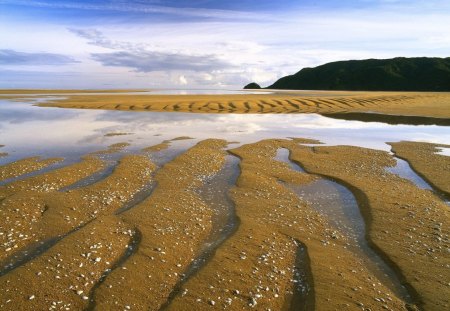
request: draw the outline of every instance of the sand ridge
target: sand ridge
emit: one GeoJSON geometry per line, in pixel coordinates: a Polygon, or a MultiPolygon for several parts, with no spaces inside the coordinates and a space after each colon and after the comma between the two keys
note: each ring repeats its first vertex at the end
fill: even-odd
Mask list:
{"type": "Polygon", "coordinates": [[[441,149],[438,148],[450,148],[450,145],[426,143],[422,142],[411,142],[401,141],[403,142],[390,143],[393,152],[399,157],[407,161],[417,173],[423,177],[436,188],[443,192],[450,199],[450,157],[436,153],[441,149]]]}
{"type": "Polygon", "coordinates": [[[132,224],[143,234],[138,249],[124,264],[122,268],[114,270],[97,290],[95,294],[95,305],[98,310],[110,309],[116,306],[141,310],[158,310],[167,299],[173,286],[177,283],[179,278],[196,254],[197,250],[211,229],[211,222],[212,212],[201,198],[194,190],[206,182],[209,175],[218,172],[224,163],[225,153],[222,149],[226,146],[226,141],[210,139],[199,143],[164,166],[155,176],[155,180],[158,184],[150,198],[122,214],[121,218],[128,224],[132,224]],[[130,290],[124,291],[124,287],[130,290]]]}
{"type": "MultiPolygon", "coordinates": [[[[70,165],[59,168],[34,176],[12,182],[0,187],[0,199],[17,192],[25,190],[44,192],[54,191],[63,188],[104,168],[104,162],[97,158],[92,156],[84,156],[81,161],[70,165]]],[[[22,168],[23,164],[29,165],[33,168],[36,164],[32,161],[23,162],[20,160],[11,164],[15,167],[18,161],[19,165],[19,177],[24,170],[31,170],[27,168],[22,168]]],[[[53,159],[49,161],[53,163],[53,159]]],[[[7,164],[6,167],[10,167],[7,164]]]]}
{"type": "Polygon", "coordinates": [[[143,148],[142,151],[145,152],[154,152],[161,151],[167,149],[170,145],[170,143],[176,141],[193,139],[193,138],[186,136],[179,136],[181,137],[176,137],[172,139],[162,141],[161,143],[147,147],[143,148]]]}
{"type": "MultiPolygon", "coordinates": [[[[128,155],[121,159],[119,164],[109,176],[98,182],[88,186],[66,192],[56,192],[57,188],[47,189],[43,191],[39,187],[37,191],[24,190],[19,187],[14,187],[14,193],[5,198],[2,202],[1,216],[3,217],[2,230],[12,234],[11,236],[5,235],[1,236],[2,245],[5,249],[0,258],[4,259],[15,251],[25,247],[37,241],[41,241],[62,235],[86,223],[102,214],[116,210],[148,182],[151,165],[146,157],[134,155],[128,155]],[[17,227],[20,222],[22,228],[17,227]]],[[[27,182],[26,179],[20,182],[27,182]]]]}
{"type": "Polygon", "coordinates": [[[350,187],[362,206],[362,211],[368,227],[368,239],[373,242],[374,247],[378,248],[401,274],[422,307],[427,310],[445,310],[450,306],[448,285],[446,280],[450,277],[446,264],[448,264],[448,253],[447,253],[450,223],[450,213],[446,204],[437,196],[429,191],[420,189],[411,182],[386,171],[385,167],[395,165],[395,160],[386,152],[357,147],[345,146],[319,147],[297,147],[293,149],[292,159],[298,162],[309,172],[324,175],[339,181],[350,187]]]}
{"type": "Polygon", "coordinates": [[[320,146],[319,142],[301,138],[265,140],[231,149],[226,141],[214,139],[203,140],[159,168],[149,159],[160,147],[142,153],[124,155],[113,171],[94,183],[66,191],[62,189],[105,168],[103,161],[92,155],[86,156],[79,162],[6,184],[0,188],[0,247],[4,249],[0,274],[0,308],[6,310],[29,309],[158,310],[162,307],[171,310],[239,310],[244,309],[265,310],[353,310],[357,309],[386,310],[415,310],[415,305],[408,305],[373,273],[363,256],[352,250],[350,238],[291,189],[289,185],[307,185],[317,180],[317,175],[293,170],[287,163],[276,160],[275,156],[280,148],[289,149],[291,159],[301,164],[309,172],[339,180],[357,194],[369,231],[368,237],[405,279],[421,308],[428,310],[442,310],[448,307],[448,273],[446,269],[449,219],[447,206],[431,192],[420,189],[410,182],[387,172],[384,168],[395,164],[395,159],[386,152],[347,146],[320,146]],[[195,274],[191,275],[171,297],[193,260],[198,258],[214,227],[214,210],[200,192],[224,168],[228,151],[240,158],[240,174],[230,193],[239,222],[234,233],[226,238],[195,274]],[[142,189],[153,185],[146,197],[134,205],[127,206],[142,189]],[[17,263],[14,256],[25,249],[36,256],[17,263]],[[45,242],[42,249],[33,247],[36,240],[45,242]]]}
{"type": "Polygon", "coordinates": [[[123,136],[130,135],[134,133],[118,132],[111,132],[109,133],[104,134],[105,137],[123,136]]]}
{"type": "Polygon", "coordinates": [[[0,166],[0,181],[26,174],[31,172],[36,171],[49,166],[63,161],[63,158],[44,159],[42,160],[38,157],[30,157],[32,158],[27,158],[19,160],[0,166]]]}
{"type": "Polygon", "coordinates": [[[422,116],[438,118],[450,118],[450,93],[402,92],[333,92],[319,91],[304,93],[294,92],[276,92],[272,94],[225,95],[125,95],[121,94],[101,95],[69,95],[63,98],[51,100],[37,105],[44,107],[53,107],[87,109],[147,111],[186,112],[205,113],[317,113],[324,114],[354,112],[365,112],[397,115],[422,116]]]}
{"type": "Polygon", "coordinates": [[[117,143],[109,145],[107,149],[96,151],[90,154],[95,156],[97,155],[101,155],[117,153],[123,151],[126,147],[130,146],[130,143],[124,142],[121,142],[117,143]]]}
{"type": "Polygon", "coordinates": [[[308,183],[314,180],[313,176],[292,171],[286,164],[273,159],[278,148],[289,146],[300,142],[311,143],[316,142],[303,139],[295,140],[269,140],[246,145],[230,151],[241,158],[241,173],[236,186],[232,191],[240,224],[238,231],[222,245],[208,264],[185,284],[181,295],[177,296],[168,308],[170,310],[208,310],[213,306],[218,309],[237,310],[254,308],[256,310],[352,310],[363,307],[375,310],[384,306],[388,309],[397,310],[404,310],[403,304],[390,290],[378,282],[376,277],[364,267],[364,263],[347,249],[345,236],[332,229],[325,219],[315,212],[279,182],[308,183]],[[313,277],[311,284],[302,284],[310,291],[308,295],[298,298],[293,282],[304,269],[311,270],[313,277]],[[296,263],[296,257],[299,250],[304,248],[308,251],[309,262],[296,263]],[[371,283],[377,283],[376,288],[371,283]],[[293,305],[293,297],[296,301],[293,305]]]}
{"type": "MultiPolygon", "coordinates": [[[[4,236],[3,247],[7,247],[5,255],[18,252],[37,241],[58,240],[57,244],[35,260],[29,261],[8,273],[1,279],[0,286],[2,290],[21,297],[15,304],[42,310],[51,307],[53,302],[60,302],[66,306],[74,306],[79,309],[88,302],[84,298],[98,281],[107,267],[111,267],[113,263],[122,253],[134,232],[133,227],[126,226],[118,219],[108,216],[133,197],[149,180],[153,166],[147,157],[138,155],[126,155],[121,160],[110,176],[94,184],[66,192],[45,191],[41,192],[19,191],[3,200],[1,212],[5,220],[2,225],[2,231],[12,233],[4,236]],[[58,290],[44,287],[37,281],[23,287],[23,280],[29,278],[35,281],[36,275],[42,276],[44,283],[53,286],[48,281],[55,277],[58,281],[58,290]],[[47,296],[45,289],[53,293],[47,296]],[[15,292],[7,289],[18,288],[15,292]],[[30,296],[34,297],[29,305],[30,296]],[[88,233],[97,229],[96,233],[88,233]],[[83,262],[91,263],[86,266],[83,262]],[[76,280],[77,285],[72,284],[76,280]]],[[[3,264],[8,262],[8,257],[3,264]]]]}

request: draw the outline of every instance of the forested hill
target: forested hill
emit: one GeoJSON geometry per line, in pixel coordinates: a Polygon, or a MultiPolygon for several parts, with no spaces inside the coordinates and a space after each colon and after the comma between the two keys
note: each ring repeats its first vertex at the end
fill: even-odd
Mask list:
{"type": "Polygon", "coordinates": [[[450,91],[450,57],[444,58],[406,58],[400,57],[391,59],[377,59],[359,60],[341,61],[329,63],[313,68],[305,68],[293,75],[287,76],[280,79],[267,88],[276,89],[326,90],[396,91],[450,91]]]}

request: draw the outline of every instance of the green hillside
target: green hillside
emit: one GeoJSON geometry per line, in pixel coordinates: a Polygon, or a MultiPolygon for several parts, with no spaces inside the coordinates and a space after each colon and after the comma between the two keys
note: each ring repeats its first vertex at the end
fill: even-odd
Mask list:
{"type": "Polygon", "coordinates": [[[450,57],[444,58],[406,58],[400,57],[391,59],[377,59],[359,60],[341,61],[329,63],[313,68],[305,68],[293,75],[287,76],[280,79],[267,88],[276,89],[326,90],[396,91],[450,91],[450,57]]]}

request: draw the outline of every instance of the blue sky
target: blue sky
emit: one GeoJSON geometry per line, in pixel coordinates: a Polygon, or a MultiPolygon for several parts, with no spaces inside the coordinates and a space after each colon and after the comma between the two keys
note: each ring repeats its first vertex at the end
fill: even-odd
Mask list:
{"type": "Polygon", "coordinates": [[[267,86],[283,75],[294,73],[303,68],[338,60],[355,59],[425,56],[450,57],[450,0],[416,1],[393,0],[329,1],[298,0],[271,1],[238,0],[220,1],[198,0],[190,1],[168,0],[100,1],[0,0],[0,88],[240,88],[251,80],[267,86]]]}

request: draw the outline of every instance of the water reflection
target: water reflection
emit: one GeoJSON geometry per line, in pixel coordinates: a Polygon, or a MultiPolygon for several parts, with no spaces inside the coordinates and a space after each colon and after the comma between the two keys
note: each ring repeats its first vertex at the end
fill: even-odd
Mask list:
{"type": "Polygon", "coordinates": [[[436,153],[438,154],[446,156],[450,156],[450,148],[446,148],[440,147],[441,148],[437,148],[440,150],[436,153]]]}
{"type": "MultiPolygon", "coordinates": [[[[149,90],[134,91],[126,92],[128,91],[118,92],[97,91],[81,92],[73,91],[54,93],[47,93],[43,92],[39,93],[27,93],[26,96],[40,97],[45,96],[53,96],[56,94],[60,96],[69,95],[81,95],[85,96],[100,95],[109,95],[113,94],[122,95],[221,95],[244,94],[242,95],[251,94],[271,94],[276,92],[271,90],[234,90],[212,89],[147,89],[149,90]]],[[[23,95],[23,93],[18,93],[13,92],[9,93],[4,93],[0,94],[0,96],[10,96],[23,95]]],[[[278,93],[283,91],[275,91],[278,93]]]]}
{"type": "Polygon", "coordinates": [[[349,120],[353,120],[367,122],[380,122],[388,124],[397,125],[401,124],[404,125],[431,125],[450,126],[450,119],[446,118],[423,117],[419,116],[404,116],[388,115],[376,113],[334,113],[332,114],[324,114],[324,116],[336,119],[349,120]]]}
{"type": "Polygon", "coordinates": [[[208,90],[200,89],[185,89],[187,90],[179,89],[159,89],[148,92],[152,95],[220,95],[227,94],[225,95],[238,94],[270,94],[274,92],[268,91],[243,90],[234,90],[206,89],[208,90]]]}
{"type": "Polygon", "coordinates": [[[79,113],[76,111],[72,111],[72,113],[68,113],[63,111],[58,111],[58,110],[50,112],[42,109],[37,109],[28,103],[20,102],[12,102],[0,101],[0,125],[5,125],[5,123],[18,123],[16,124],[24,123],[32,121],[44,121],[68,119],[75,117],[79,113]]]}
{"type": "Polygon", "coordinates": [[[0,104],[0,144],[7,145],[1,150],[11,155],[0,159],[1,164],[17,158],[32,155],[78,157],[82,154],[103,148],[117,142],[130,142],[135,149],[159,143],[165,140],[180,136],[191,136],[198,140],[212,137],[247,143],[267,138],[303,137],[321,140],[327,144],[346,144],[374,148],[389,151],[391,147],[384,143],[390,141],[410,140],[443,143],[450,141],[450,127],[431,125],[411,126],[335,119],[315,114],[202,114],[185,113],[84,110],[38,107],[28,104],[2,100],[0,104]],[[112,132],[133,133],[126,136],[118,136],[106,137],[105,134],[112,132]]]}
{"type": "Polygon", "coordinates": [[[402,178],[406,179],[412,182],[418,187],[422,189],[429,190],[433,190],[431,186],[421,177],[414,172],[409,163],[402,159],[395,157],[396,162],[397,162],[395,166],[391,167],[387,167],[386,170],[391,173],[395,174],[402,178]]]}

